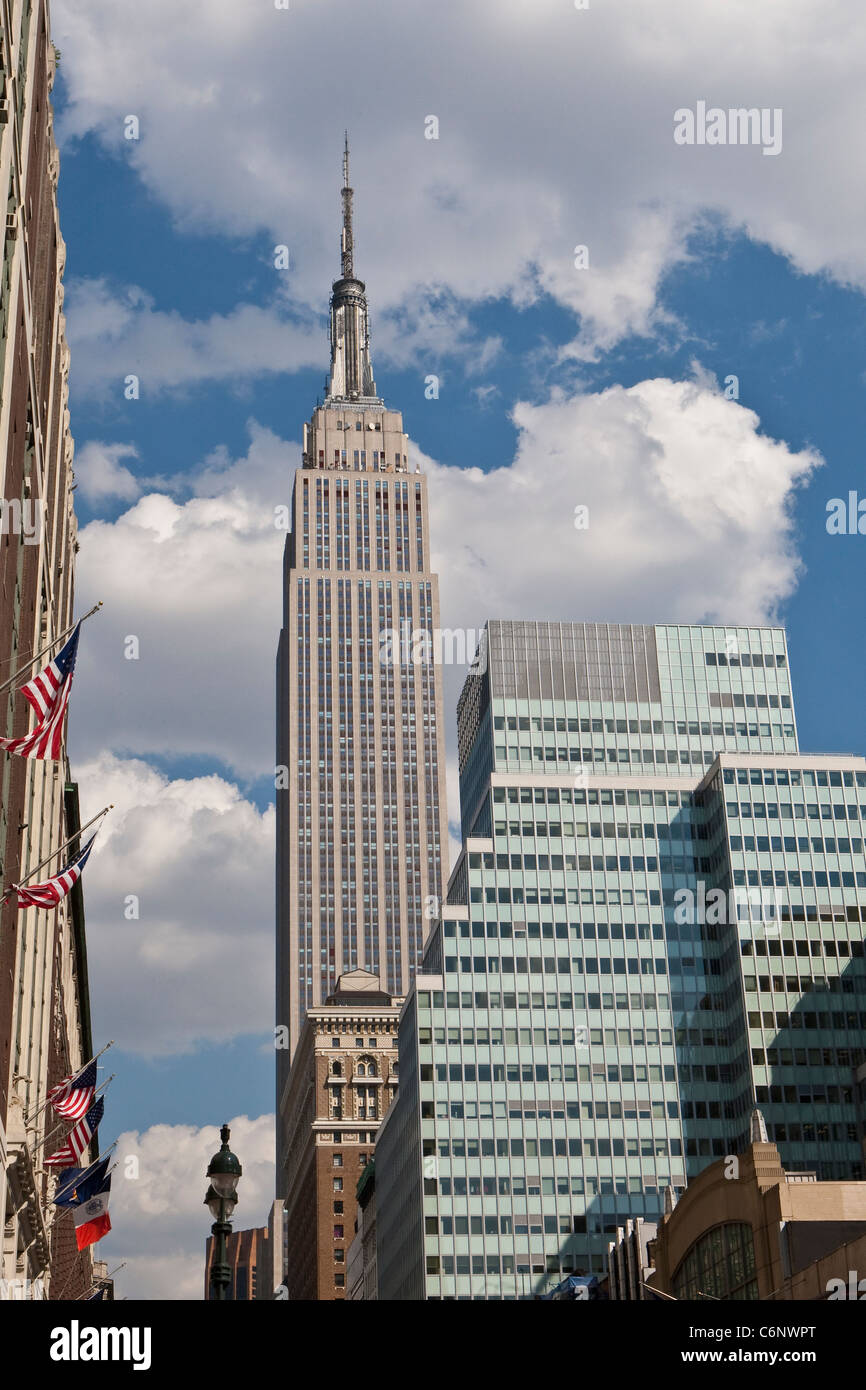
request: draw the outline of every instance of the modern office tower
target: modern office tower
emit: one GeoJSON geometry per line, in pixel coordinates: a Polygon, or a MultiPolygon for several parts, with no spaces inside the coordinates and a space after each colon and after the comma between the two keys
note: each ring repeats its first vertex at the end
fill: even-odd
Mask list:
{"type": "MultiPolygon", "coordinates": [[[[48,6],[42,0],[2,0],[0,39],[0,185],[6,210],[0,276],[0,681],[0,734],[14,737],[27,732],[30,710],[17,688],[35,672],[30,660],[72,623],[73,575],[77,542],[72,500],[72,443],[67,405],[69,357],[62,309],[65,248],[59,227],[56,194],[59,165],[50,100],[57,58],[49,36],[48,6]]],[[[48,1112],[41,1108],[49,1088],[91,1055],[82,897],[78,887],[56,911],[18,910],[14,898],[0,910],[0,1212],[3,1222],[0,1276],[27,1297],[82,1298],[91,1286],[92,1251],[78,1254],[70,1211],[60,1216],[48,1203],[49,1181],[42,1166],[48,1112]]],[[[77,793],[65,762],[38,762],[0,752],[0,892],[50,855],[77,829],[77,793]]]]}
{"type": "Polygon", "coordinates": [[[341,1301],[347,1297],[347,1252],[353,1240],[357,1210],[357,1184],[373,1152],[378,1128],[398,1088],[396,1030],[402,999],[391,999],[374,975],[359,970],[343,975],[325,1004],[308,1011],[293,1063],[281,1122],[284,1126],[286,1199],[285,1222],[287,1237],[285,1277],[289,1300],[341,1301]]]}
{"type": "MultiPolygon", "coordinates": [[[[432,645],[439,622],[438,583],[430,568],[426,480],[410,463],[402,418],[377,396],[371,366],[365,285],[354,275],[352,209],[347,150],[344,160],[342,274],[333,287],[330,312],[331,368],[326,397],[304,429],[302,468],[296,473],[284,576],[284,622],[278,654],[277,761],[282,772],[277,791],[277,1025],[288,1029],[289,1046],[277,1051],[277,1113],[282,1113],[289,1066],[306,1012],[325,1001],[340,974],[362,968],[379,977],[388,994],[404,996],[422,952],[431,902],[443,898],[447,847],[441,681],[438,665],[404,659],[419,633],[432,645]]],[[[277,1191],[285,1192],[283,1126],[278,1124],[277,1191]]]]}
{"type": "Polygon", "coordinates": [[[458,709],[463,849],[399,1027],[401,1089],[376,1148],[379,1297],[383,1298],[527,1297],[572,1271],[604,1274],[608,1242],[629,1217],[658,1221],[667,1187],[678,1189],[713,1158],[735,1154],[748,1144],[750,1111],[759,1103],[786,1167],[836,1181],[863,1176],[853,1078],[866,1027],[864,961],[866,760],[799,752],[783,629],[490,622],[485,670],[468,676],[458,709]]]}

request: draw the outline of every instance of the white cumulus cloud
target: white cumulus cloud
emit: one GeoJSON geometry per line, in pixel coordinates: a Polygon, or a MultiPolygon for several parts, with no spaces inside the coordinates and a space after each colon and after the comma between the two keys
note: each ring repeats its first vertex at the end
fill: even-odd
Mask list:
{"type": "Polygon", "coordinates": [[[141,488],[133,473],[123,464],[122,459],[133,459],[138,457],[138,450],[134,445],[126,443],[107,444],[99,441],[88,441],[77,453],[75,459],[75,474],[81,494],[90,502],[99,503],[111,497],[129,501],[138,497],[141,488]]]}
{"type": "Polygon", "coordinates": [[[704,384],[659,379],[574,397],[559,395],[543,405],[518,404],[513,415],[519,432],[516,456],[508,466],[490,471],[444,467],[428,461],[432,545],[443,597],[443,612],[473,626],[487,617],[594,618],[612,621],[711,621],[760,622],[773,619],[795,586],[799,568],[791,511],[795,491],[822,461],[814,450],[791,451],[785,443],[761,434],[759,416],[704,384]],[[588,507],[588,528],[576,529],[575,507],[588,507]]]}
{"type": "MultiPolygon", "coordinates": [[[[203,1202],[207,1184],[205,1174],[210,1158],[220,1149],[220,1122],[203,1127],[157,1124],[144,1131],[131,1131],[120,1134],[115,1152],[117,1167],[112,1174],[111,1209],[112,1231],[95,1248],[97,1257],[107,1260],[110,1271],[124,1264],[116,1279],[116,1295],[133,1300],[201,1300],[204,1296],[205,1245],[212,1219],[203,1202]]],[[[243,1166],[233,1224],[236,1230],[266,1225],[274,1191],[274,1116],[264,1115],[254,1118],[243,1115],[227,1120],[231,1131],[230,1146],[243,1166]]]]}
{"type": "Polygon", "coordinates": [[[82,609],[103,598],[106,607],[83,630],[71,727],[74,756],[86,757],[108,747],[118,752],[208,755],[253,778],[273,769],[274,660],[281,619],[281,558],[286,532],[278,526],[289,503],[298,449],[255,426],[247,458],[235,462],[216,454],[193,471],[191,484],[202,492],[181,502],[164,492],[148,492],[113,522],[95,521],[81,529],[76,591],[82,609]]]}
{"type": "Polygon", "coordinates": [[[205,320],[187,320],[176,310],[159,308],[150,295],[134,285],[115,289],[102,279],[71,281],[67,300],[68,330],[73,362],[72,385],[77,395],[123,399],[128,377],[138,377],[136,388],[141,398],[166,393],[181,393],[206,382],[226,381],[236,388],[269,373],[289,372],[322,364],[323,338],[321,324],[308,316],[308,323],[292,321],[277,301],[264,306],[241,302],[228,314],[214,314],[205,320]]]}
{"type": "MultiPolygon", "coordinates": [[[[67,102],[61,126],[66,141],[92,133],[119,159],[127,160],[180,228],[242,237],[257,260],[281,243],[292,250],[292,301],[320,310],[324,288],[336,274],[339,160],[344,125],[352,133],[358,272],[367,279],[378,308],[410,315],[435,342],[428,305],[505,295],[526,304],[544,288],[581,318],[572,352],[588,356],[631,333],[650,334],[666,319],[658,298],[664,274],[688,253],[689,234],[711,218],[772,247],[803,272],[828,274],[861,290],[866,284],[866,185],[850,174],[866,156],[866,131],[860,118],[866,9],[849,1],[666,0],[662,6],[629,0],[579,10],[562,0],[444,0],[428,7],[378,0],[361,8],[348,0],[279,9],[261,0],[169,0],[56,0],[53,17],[67,102]],[[674,143],[675,112],[702,102],[722,108],[782,110],[782,152],[768,159],[756,145],[684,146],[674,143]],[[366,80],[323,87],[323,77],[345,51],[366,80]],[[575,269],[574,248],[588,246],[590,269],[575,269]],[[139,139],[123,138],[128,114],[140,119],[139,139]]],[[[229,323],[209,327],[215,356],[231,349],[229,323]]],[[[238,323],[255,352],[257,323],[238,323]]]]}
{"type": "Polygon", "coordinates": [[[200,1042],[222,1043],[240,1034],[272,1035],[273,893],[274,808],[261,812],[231,784],[216,776],[169,779],[142,760],[122,760],[108,754],[73,765],[80,789],[84,822],[110,803],[114,808],[103,821],[86,877],[88,956],[95,1026],[122,1049],[153,1057],[189,1052],[200,1042]]]}

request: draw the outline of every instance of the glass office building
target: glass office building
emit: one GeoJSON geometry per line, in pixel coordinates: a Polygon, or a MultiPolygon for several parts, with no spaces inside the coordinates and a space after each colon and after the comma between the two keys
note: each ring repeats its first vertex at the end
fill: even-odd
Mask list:
{"type": "Polygon", "coordinates": [[[400,1092],[376,1145],[380,1298],[508,1298],[532,1296],[570,1271],[604,1272],[608,1242],[628,1216],[659,1217],[667,1186],[678,1190],[707,1163],[746,1147],[751,1109],[759,1104],[786,1166],[830,1181],[863,1177],[863,1156],[854,1079],[866,1032],[864,960],[866,759],[802,755],[798,748],[784,632],[779,628],[490,622],[481,658],[465,683],[458,710],[463,848],[400,1026],[400,1092]]]}

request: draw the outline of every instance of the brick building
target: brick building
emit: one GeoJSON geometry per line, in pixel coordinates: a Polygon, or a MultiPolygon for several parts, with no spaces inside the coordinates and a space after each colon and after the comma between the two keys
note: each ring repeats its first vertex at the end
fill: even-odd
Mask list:
{"type": "Polygon", "coordinates": [[[286,1281],[290,1300],[341,1300],[347,1297],[347,1253],[353,1239],[357,1212],[356,1185],[373,1152],[378,1127],[397,1089],[397,1023],[402,1000],[392,998],[369,971],[357,970],[342,975],[324,1005],[311,1009],[306,1016],[279,1112],[286,1163],[284,1174],[287,1241],[286,1281]]]}

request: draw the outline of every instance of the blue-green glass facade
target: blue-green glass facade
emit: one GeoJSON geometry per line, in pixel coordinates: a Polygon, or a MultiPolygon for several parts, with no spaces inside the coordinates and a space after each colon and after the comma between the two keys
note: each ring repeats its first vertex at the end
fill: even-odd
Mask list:
{"type": "Polygon", "coordinates": [[[759,1104],[787,1167],[837,1179],[861,1177],[863,1157],[853,1076],[865,1035],[866,761],[859,757],[805,757],[798,747],[783,629],[490,622],[481,668],[467,679],[458,711],[463,849],[400,1028],[401,1090],[376,1147],[381,1298],[508,1298],[529,1296],[570,1270],[603,1273],[608,1243],[627,1216],[658,1217],[667,1185],[678,1188],[710,1161],[746,1146],[750,1111],[759,1104]]]}

